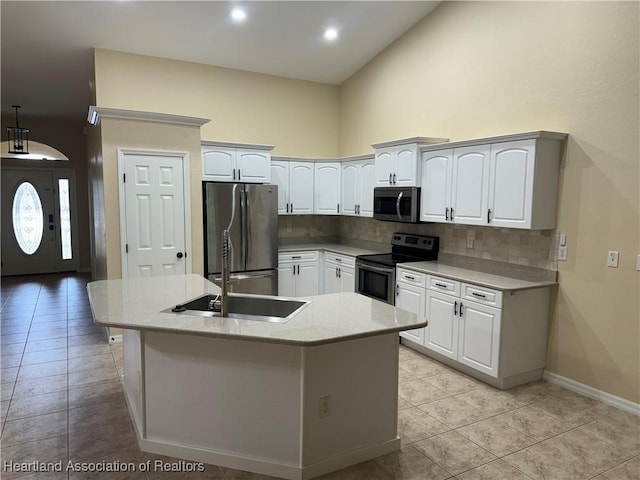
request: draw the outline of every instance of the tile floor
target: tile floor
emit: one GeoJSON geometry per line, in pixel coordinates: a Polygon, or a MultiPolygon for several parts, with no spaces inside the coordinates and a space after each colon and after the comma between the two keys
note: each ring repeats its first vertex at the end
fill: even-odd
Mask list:
{"type": "MultiPolygon", "coordinates": [[[[480,480],[572,479],[624,480],[640,478],[640,418],[545,382],[537,382],[502,393],[403,347],[400,352],[399,423],[403,450],[321,477],[325,480],[441,479],[480,480]]],[[[176,460],[140,452],[128,416],[119,379],[122,368],[122,345],[109,346],[104,331],[93,324],[85,289],[87,276],[52,276],[2,278],[1,362],[2,478],[43,479],[201,479],[256,480],[270,478],[211,465],[203,472],[180,473],[163,471],[103,473],[75,471],[35,473],[7,471],[5,462],[63,462],[63,471],[70,460],[74,464],[115,465],[119,462],[161,462],[167,469],[182,465],[176,460]]]]}

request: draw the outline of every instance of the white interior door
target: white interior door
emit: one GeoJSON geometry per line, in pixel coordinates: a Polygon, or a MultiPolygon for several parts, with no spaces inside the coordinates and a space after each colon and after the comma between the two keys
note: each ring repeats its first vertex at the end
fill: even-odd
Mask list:
{"type": "Polygon", "coordinates": [[[51,273],[57,271],[58,244],[56,237],[58,223],[54,193],[53,178],[51,171],[20,170],[2,169],[2,275],[51,273]]]}
{"type": "Polygon", "coordinates": [[[155,276],[187,273],[188,265],[186,248],[187,242],[187,226],[185,210],[184,156],[146,154],[120,151],[120,165],[124,172],[123,182],[124,192],[124,225],[125,261],[123,261],[123,276],[134,277],[155,276]]]}

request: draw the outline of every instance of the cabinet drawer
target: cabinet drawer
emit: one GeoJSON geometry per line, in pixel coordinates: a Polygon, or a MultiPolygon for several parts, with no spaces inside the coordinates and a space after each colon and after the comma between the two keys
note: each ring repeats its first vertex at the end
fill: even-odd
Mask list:
{"type": "Polygon", "coordinates": [[[502,292],[470,284],[463,283],[462,286],[461,298],[471,300],[483,304],[499,308],[502,308],[502,292]]]}
{"type": "Polygon", "coordinates": [[[278,257],[279,263],[296,262],[317,261],[319,257],[319,251],[293,251],[291,252],[279,253],[278,257]]]}
{"type": "Polygon", "coordinates": [[[428,281],[427,288],[431,290],[458,296],[460,295],[460,282],[453,280],[445,278],[428,275],[428,281]]]}
{"type": "Polygon", "coordinates": [[[397,268],[396,279],[397,281],[407,283],[413,285],[425,287],[426,283],[426,274],[416,272],[402,268],[397,268]]]}
{"type": "Polygon", "coordinates": [[[324,255],[325,261],[332,264],[341,265],[347,267],[351,267],[355,268],[355,258],[350,256],[335,253],[326,251],[324,255]]]}

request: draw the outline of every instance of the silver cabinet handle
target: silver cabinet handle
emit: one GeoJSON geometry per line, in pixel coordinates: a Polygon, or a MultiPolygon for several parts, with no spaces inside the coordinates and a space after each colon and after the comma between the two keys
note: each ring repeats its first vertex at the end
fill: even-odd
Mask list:
{"type": "Polygon", "coordinates": [[[341,270],[338,266],[338,277],[341,278],[341,270]]]}
{"type": "Polygon", "coordinates": [[[413,276],[405,275],[405,277],[411,280],[415,280],[415,277],[413,276]]]}
{"type": "Polygon", "coordinates": [[[340,207],[338,202],[337,207],[337,213],[340,213],[340,207]]]}
{"type": "Polygon", "coordinates": [[[472,296],[473,295],[477,297],[486,298],[486,295],[475,292],[472,292],[472,296]]]}
{"type": "Polygon", "coordinates": [[[453,221],[454,219],[454,209],[452,208],[450,208],[450,221],[453,221]]]}
{"type": "Polygon", "coordinates": [[[454,316],[458,314],[457,307],[458,309],[458,303],[456,300],[454,303],[454,316]]]}
{"type": "Polygon", "coordinates": [[[399,294],[399,286],[397,283],[396,286],[395,293],[397,297],[399,294]]]}
{"type": "Polygon", "coordinates": [[[236,178],[236,172],[235,174],[236,169],[234,167],[233,172],[233,180],[237,179],[236,178]]]}
{"type": "Polygon", "coordinates": [[[390,172],[389,177],[389,183],[391,186],[392,182],[392,175],[390,172]]]}
{"type": "Polygon", "coordinates": [[[459,315],[461,318],[463,315],[463,304],[464,303],[460,302],[459,315]]]}
{"type": "Polygon", "coordinates": [[[396,203],[396,211],[398,219],[402,220],[402,217],[400,211],[400,206],[401,200],[403,196],[403,192],[400,192],[398,195],[396,203]]]}
{"type": "Polygon", "coordinates": [[[396,175],[394,172],[393,177],[393,184],[395,185],[397,183],[396,180],[396,175]]]}
{"type": "Polygon", "coordinates": [[[445,220],[448,221],[449,219],[449,210],[448,206],[445,210],[445,220]]]}
{"type": "Polygon", "coordinates": [[[238,180],[242,179],[241,178],[241,173],[239,172],[241,172],[239,168],[238,170],[238,180]]]}
{"type": "Polygon", "coordinates": [[[293,256],[290,258],[295,259],[301,259],[301,256],[293,256]]]}
{"type": "Polygon", "coordinates": [[[447,288],[447,285],[439,283],[434,283],[435,286],[443,288],[447,288]]]}
{"type": "Polygon", "coordinates": [[[491,219],[490,220],[491,213],[491,209],[488,209],[487,218],[487,223],[490,223],[491,219]]]}
{"type": "Polygon", "coordinates": [[[357,206],[358,210],[358,214],[362,213],[361,212],[361,207],[359,203],[357,206]]]}
{"type": "Polygon", "coordinates": [[[289,213],[289,203],[287,203],[286,206],[286,212],[289,213]]]}

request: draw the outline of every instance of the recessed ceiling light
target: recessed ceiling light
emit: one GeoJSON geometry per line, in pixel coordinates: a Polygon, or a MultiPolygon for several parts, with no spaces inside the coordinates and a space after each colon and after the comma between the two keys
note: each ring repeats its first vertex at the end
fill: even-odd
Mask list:
{"type": "Polygon", "coordinates": [[[247,16],[245,11],[242,8],[236,7],[231,11],[231,17],[234,22],[239,23],[245,21],[247,16]]]}
{"type": "Polygon", "coordinates": [[[328,41],[335,41],[338,37],[338,31],[334,28],[328,28],[324,33],[324,38],[328,41]]]}

